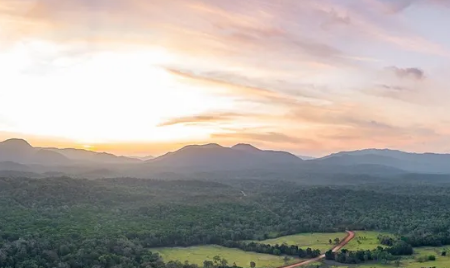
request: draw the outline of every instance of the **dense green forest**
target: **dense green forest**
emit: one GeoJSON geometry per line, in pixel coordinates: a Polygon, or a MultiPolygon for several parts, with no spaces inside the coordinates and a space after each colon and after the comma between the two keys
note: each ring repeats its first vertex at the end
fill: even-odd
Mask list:
{"type": "MultiPolygon", "coordinates": [[[[413,249],[411,245],[401,239],[395,240],[394,239],[389,241],[391,242],[388,247],[383,247],[379,246],[375,249],[369,250],[370,249],[363,250],[351,251],[344,249],[338,252],[334,252],[330,250],[325,253],[325,259],[329,260],[333,260],[340,263],[352,264],[356,264],[369,261],[379,261],[386,262],[401,259],[397,256],[412,255],[413,253],[413,249]]],[[[380,242],[384,242],[384,241],[380,239],[380,242]]]]}
{"type": "Polygon", "coordinates": [[[32,179],[16,179],[1,178],[0,186],[0,267],[95,267],[113,267],[120,264],[124,267],[146,267],[146,263],[154,257],[150,252],[151,247],[209,244],[230,245],[232,241],[260,240],[276,236],[308,232],[330,232],[347,230],[385,230],[397,235],[399,239],[413,246],[450,244],[450,209],[448,202],[450,195],[450,185],[441,182],[427,183],[417,179],[392,181],[379,183],[375,181],[351,185],[347,184],[330,187],[306,185],[286,181],[260,180],[144,180],[128,178],[97,180],[85,180],[66,178],[32,179]]]}

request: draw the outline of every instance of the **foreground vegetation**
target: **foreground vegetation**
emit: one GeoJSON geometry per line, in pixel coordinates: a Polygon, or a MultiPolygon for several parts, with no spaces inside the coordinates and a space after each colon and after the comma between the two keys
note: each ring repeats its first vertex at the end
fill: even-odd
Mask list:
{"type": "Polygon", "coordinates": [[[336,243],[336,237],[340,241],[348,235],[344,232],[340,232],[338,233],[309,233],[284,236],[277,238],[270,239],[259,241],[257,241],[258,243],[274,245],[280,244],[294,245],[298,246],[303,249],[311,248],[314,249],[319,249],[323,253],[333,247],[336,243]]]}
{"type": "Polygon", "coordinates": [[[372,250],[377,248],[378,247],[385,247],[385,245],[381,244],[378,238],[380,236],[390,235],[389,234],[385,232],[367,231],[355,231],[355,238],[347,244],[344,248],[351,251],[364,250],[372,250]]]}
{"type": "Polygon", "coordinates": [[[227,248],[219,246],[194,246],[196,247],[178,248],[179,247],[171,248],[161,248],[152,250],[161,255],[162,258],[167,261],[179,261],[183,262],[186,260],[194,264],[203,265],[204,260],[212,260],[216,256],[220,256],[220,257],[231,261],[237,265],[243,267],[250,267],[250,263],[254,262],[257,267],[277,267],[301,261],[297,258],[269,255],[243,251],[238,249],[227,248]]]}
{"type": "Polygon", "coordinates": [[[450,256],[442,256],[442,252],[449,252],[449,248],[445,247],[425,247],[421,248],[414,248],[415,253],[411,256],[404,256],[397,261],[393,261],[386,263],[380,263],[374,262],[362,264],[348,266],[344,265],[336,265],[336,263],[327,262],[325,263],[321,263],[318,267],[325,268],[390,268],[398,267],[411,268],[417,268],[430,267],[441,268],[450,267],[450,256]],[[435,260],[429,260],[433,259],[434,256],[435,260]]]}
{"type": "MultiPolygon", "coordinates": [[[[239,180],[169,181],[141,180],[129,178],[91,181],[66,178],[36,179],[0,179],[0,267],[146,267],[149,260],[161,262],[150,252],[151,248],[205,245],[209,244],[224,245],[232,241],[263,240],[292,234],[318,232],[341,232],[345,230],[377,230],[390,232],[412,246],[438,246],[450,244],[450,208],[447,204],[450,196],[449,184],[424,184],[388,182],[328,187],[306,186],[284,181],[239,180]]],[[[362,246],[370,240],[359,239],[362,246]]],[[[232,264],[234,259],[227,260],[232,264]]],[[[324,243],[321,239],[318,245],[324,243]]]]}
{"type": "Polygon", "coordinates": [[[232,260],[236,265],[244,267],[250,267],[250,263],[254,262],[257,267],[278,267],[289,264],[300,262],[302,259],[298,252],[293,253],[289,251],[294,245],[296,249],[300,248],[304,250],[303,257],[306,258],[316,257],[322,253],[326,252],[347,235],[346,233],[313,233],[292,235],[259,241],[242,241],[243,246],[251,244],[269,246],[276,248],[280,247],[284,247],[289,250],[286,252],[282,250],[274,253],[273,248],[268,252],[262,252],[266,254],[248,252],[252,250],[243,250],[235,248],[225,247],[213,245],[205,246],[160,248],[152,249],[153,252],[157,252],[164,260],[171,261],[188,261],[194,264],[202,265],[205,260],[212,260],[216,255],[228,260],[232,260]],[[319,250],[319,253],[312,256],[307,255],[308,249],[319,250]]]}

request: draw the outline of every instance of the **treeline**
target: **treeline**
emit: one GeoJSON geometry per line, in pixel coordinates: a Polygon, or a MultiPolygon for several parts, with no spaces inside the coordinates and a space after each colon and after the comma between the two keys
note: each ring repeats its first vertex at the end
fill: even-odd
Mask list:
{"type": "Polygon", "coordinates": [[[64,268],[83,268],[87,267],[98,268],[111,268],[115,267],[128,268],[206,268],[241,268],[234,264],[230,265],[228,261],[217,256],[210,260],[205,260],[202,267],[186,262],[170,261],[165,263],[158,253],[153,253],[149,250],[143,248],[141,244],[129,240],[125,238],[117,239],[89,239],[76,244],[72,243],[54,244],[44,238],[30,238],[28,239],[22,239],[12,242],[3,242],[0,251],[0,267],[9,268],[49,268],[53,267],[64,268]]]}
{"type": "Polygon", "coordinates": [[[392,246],[397,242],[395,241],[401,240],[405,242],[413,247],[432,246],[436,246],[436,247],[444,245],[450,245],[450,239],[449,234],[441,231],[434,234],[418,234],[414,233],[401,235],[397,238],[387,235],[380,235],[377,237],[380,243],[381,244],[387,246],[392,246]]]}
{"type": "Polygon", "coordinates": [[[321,187],[293,190],[285,189],[284,192],[274,196],[268,194],[256,201],[263,206],[270,206],[272,211],[276,211],[279,215],[289,215],[286,219],[286,223],[290,226],[290,230],[296,229],[300,232],[310,232],[309,228],[322,232],[349,230],[384,230],[401,236],[404,241],[413,246],[435,246],[450,245],[450,222],[446,215],[450,214],[450,207],[446,204],[450,195],[447,191],[439,190],[440,187],[449,187],[449,185],[441,185],[434,188],[429,186],[422,190],[420,186],[410,185],[406,190],[404,186],[394,186],[390,188],[399,188],[400,194],[395,194],[395,190],[384,191],[385,186],[370,185],[371,190],[358,190],[356,186],[350,189],[321,187]],[[439,195],[432,195],[432,189],[439,191],[439,195]]]}
{"type": "MultiPolygon", "coordinates": [[[[436,228],[435,230],[431,230],[425,233],[423,233],[416,231],[409,234],[403,234],[402,239],[414,247],[430,246],[437,247],[445,245],[450,245],[450,234],[449,230],[445,230],[436,228]]],[[[444,228],[446,227],[441,227],[444,228]]]]}
{"type": "Polygon", "coordinates": [[[314,258],[320,256],[321,254],[320,250],[308,248],[306,249],[299,248],[297,245],[277,244],[273,245],[253,242],[228,241],[223,244],[223,246],[231,248],[238,248],[245,251],[268,254],[277,255],[286,255],[293,256],[301,258],[314,258]]]}
{"type": "Polygon", "coordinates": [[[333,252],[330,250],[325,253],[325,260],[332,260],[340,263],[351,264],[356,264],[365,262],[370,261],[377,261],[386,262],[391,261],[397,259],[392,254],[380,247],[373,250],[365,250],[351,251],[344,249],[339,252],[333,252]]]}
{"type": "Polygon", "coordinates": [[[333,260],[337,262],[348,264],[355,264],[370,261],[382,261],[386,262],[391,261],[398,259],[397,255],[398,256],[405,255],[413,255],[413,248],[407,243],[403,241],[399,240],[394,242],[391,247],[384,248],[380,246],[373,250],[365,250],[351,251],[344,249],[339,252],[333,252],[330,250],[325,253],[325,258],[328,260],[333,260]]]}

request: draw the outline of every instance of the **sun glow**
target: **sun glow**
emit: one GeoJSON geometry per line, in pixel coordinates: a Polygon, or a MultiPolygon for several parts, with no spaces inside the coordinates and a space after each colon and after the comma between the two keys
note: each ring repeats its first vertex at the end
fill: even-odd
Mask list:
{"type": "MultiPolygon", "coordinates": [[[[18,132],[65,137],[84,144],[91,144],[100,142],[162,140],[176,140],[207,136],[209,131],[187,126],[157,127],[164,119],[195,113],[199,113],[212,107],[220,107],[228,104],[207,94],[204,90],[180,83],[161,66],[174,60],[163,50],[153,50],[129,53],[125,52],[105,52],[85,57],[83,61],[73,62],[72,58],[62,52],[58,53],[50,52],[47,56],[53,59],[42,62],[37,59],[30,61],[26,56],[30,48],[22,46],[0,59],[0,70],[10,70],[10,75],[0,82],[0,97],[2,101],[0,108],[0,117],[13,122],[13,130],[18,132]],[[10,64],[14,65],[14,70],[10,69],[10,64]]],[[[40,59],[45,56],[40,53],[40,59]]]]}
{"type": "Polygon", "coordinates": [[[83,145],[82,147],[84,148],[82,149],[89,150],[93,149],[93,146],[89,145],[83,145]]]}

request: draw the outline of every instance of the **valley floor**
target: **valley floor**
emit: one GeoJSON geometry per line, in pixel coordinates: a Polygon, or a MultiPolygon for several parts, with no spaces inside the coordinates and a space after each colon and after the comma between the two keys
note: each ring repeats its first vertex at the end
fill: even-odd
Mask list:
{"type": "MultiPolygon", "coordinates": [[[[185,261],[202,266],[205,260],[213,260],[214,256],[219,256],[229,261],[230,265],[234,263],[239,266],[244,267],[250,267],[250,262],[255,262],[257,267],[268,267],[273,268],[300,262],[302,260],[297,258],[255,253],[213,245],[206,246],[161,248],[152,249],[152,251],[160,254],[164,261],[185,261]]],[[[414,255],[402,257],[401,262],[391,262],[386,264],[376,263],[368,263],[352,265],[341,265],[337,263],[328,261],[315,263],[304,267],[339,268],[387,268],[394,267],[417,268],[430,267],[445,268],[450,267],[450,256],[441,256],[443,251],[449,252],[450,247],[422,247],[420,248],[414,248],[414,255]],[[418,258],[432,255],[436,257],[436,261],[430,261],[420,262],[418,258]]],[[[260,241],[258,242],[272,245],[285,243],[289,245],[297,245],[303,248],[309,247],[314,249],[318,248],[323,253],[331,247],[328,240],[336,238],[343,239],[346,233],[309,233],[307,234],[298,234],[260,241]]],[[[379,234],[388,235],[387,233],[370,231],[356,231],[354,239],[347,244],[344,248],[353,251],[361,249],[374,249],[379,246],[384,246],[379,243],[377,238],[379,234]]]]}
{"type": "Polygon", "coordinates": [[[355,231],[355,238],[347,244],[347,245],[343,248],[351,251],[364,250],[370,250],[375,249],[379,246],[384,247],[386,247],[379,243],[378,236],[381,235],[388,235],[390,234],[384,232],[368,231],[355,231]]]}
{"type": "MultiPolygon", "coordinates": [[[[248,252],[238,249],[229,248],[213,245],[204,246],[163,248],[152,249],[152,251],[160,254],[164,261],[179,261],[183,262],[187,260],[190,263],[197,264],[201,266],[205,260],[212,260],[214,256],[219,256],[229,261],[231,264],[236,263],[236,265],[244,267],[250,267],[250,262],[255,262],[257,267],[278,267],[300,262],[303,259],[297,258],[271,255],[248,252]]],[[[341,240],[346,237],[346,233],[341,232],[339,233],[314,233],[300,234],[259,241],[257,243],[269,244],[273,245],[278,244],[298,245],[300,247],[305,249],[309,247],[313,249],[320,249],[323,254],[335,245],[329,243],[330,238],[333,242],[336,237],[341,240]]]]}
{"type": "Polygon", "coordinates": [[[281,237],[277,238],[258,241],[260,243],[273,245],[278,244],[282,244],[284,243],[290,245],[296,245],[304,249],[308,248],[318,249],[322,252],[320,253],[324,253],[328,250],[334,246],[334,239],[338,238],[340,240],[344,239],[348,235],[344,232],[340,233],[313,233],[299,234],[281,237]],[[332,241],[331,245],[329,242],[330,238],[332,241]]]}
{"type": "Polygon", "coordinates": [[[190,263],[202,266],[205,260],[213,260],[214,256],[219,256],[229,261],[231,264],[236,263],[236,265],[243,267],[250,267],[250,262],[255,262],[257,267],[279,267],[288,264],[299,262],[302,259],[290,257],[285,261],[283,256],[279,256],[241,251],[243,250],[229,248],[213,245],[207,246],[199,246],[183,248],[162,248],[152,249],[152,252],[159,253],[165,262],[172,261],[178,261],[183,262],[187,260],[190,263]]]}

